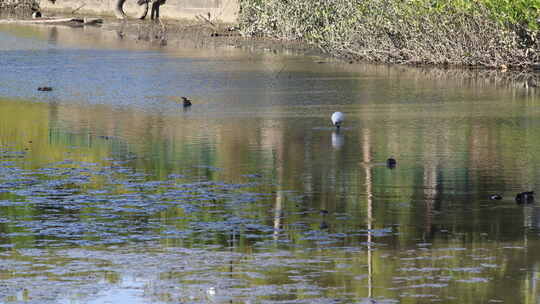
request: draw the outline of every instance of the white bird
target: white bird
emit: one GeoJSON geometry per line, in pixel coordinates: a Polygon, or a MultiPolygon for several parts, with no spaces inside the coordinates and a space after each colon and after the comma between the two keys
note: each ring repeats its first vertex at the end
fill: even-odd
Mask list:
{"type": "Polygon", "coordinates": [[[334,112],[331,117],[332,124],[338,129],[339,129],[341,125],[344,120],[345,116],[342,112],[334,112]]]}

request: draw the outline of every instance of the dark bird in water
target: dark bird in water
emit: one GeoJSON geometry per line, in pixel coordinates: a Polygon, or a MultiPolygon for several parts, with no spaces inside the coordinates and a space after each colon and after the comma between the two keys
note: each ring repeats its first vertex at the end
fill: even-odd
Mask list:
{"type": "Polygon", "coordinates": [[[52,91],[52,87],[46,86],[42,87],[38,87],[38,89],[36,90],[41,91],[52,91]]]}
{"type": "Polygon", "coordinates": [[[492,200],[501,200],[502,198],[502,196],[498,194],[493,194],[489,196],[489,199],[492,200]]]}
{"type": "Polygon", "coordinates": [[[397,162],[394,158],[390,157],[392,158],[388,158],[386,163],[388,168],[392,169],[396,167],[397,163],[397,162]]]}
{"type": "Polygon", "coordinates": [[[186,97],[183,96],[181,97],[183,104],[184,107],[188,107],[192,105],[191,100],[186,97]]]}
{"type": "Polygon", "coordinates": [[[328,224],[324,221],[322,221],[319,226],[320,231],[321,230],[325,230],[329,228],[328,224]]]}
{"type": "Polygon", "coordinates": [[[529,204],[534,202],[534,192],[532,191],[528,191],[526,192],[522,192],[517,194],[515,198],[516,203],[521,204],[525,203],[529,204]]]}
{"type": "Polygon", "coordinates": [[[319,226],[320,229],[323,230],[328,229],[329,227],[325,220],[327,214],[328,216],[329,212],[329,211],[325,209],[321,209],[320,212],[321,216],[322,214],[322,219],[323,219],[319,226]]]}

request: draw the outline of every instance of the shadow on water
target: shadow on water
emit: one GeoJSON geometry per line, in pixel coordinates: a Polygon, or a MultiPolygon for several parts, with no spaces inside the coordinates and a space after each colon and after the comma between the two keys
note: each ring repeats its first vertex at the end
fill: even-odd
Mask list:
{"type": "Polygon", "coordinates": [[[315,303],[385,303],[439,301],[447,303],[510,302],[536,303],[540,210],[535,204],[516,205],[515,193],[539,189],[538,160],[540,100],[531,87],[502,86],[468,76],[464,78],[428,70],[341,64],[313,64],[313,59],[289,54],[247,53],[237,49],[179,49],[149,50],[135,43],[137,50],[119,49],[107,32],[90,32],[90,36],[74,35],[85,29],[1,27],[0,39],[11,43],[0,46],[0,110],[0,301],[48,303],[127,301],[134,303],[222,302],[315,303]],[[338,133],[330,124],[330,113],[343,110],[347,118],[338,133]],[[193,104],[187,112],[179,102],[181,96],[191,96],[193,104]],[[387,158],[394,157],[399,164],[393,169],[387,168],[387,158]],[[34,89],[47,84],[55,90],[41,93],[34,89]],[[489,200],[492,193],[502,193],[502,200],[489,200]],[[13,75],[16,71],[25,71],[25,79],[13,75]]]}

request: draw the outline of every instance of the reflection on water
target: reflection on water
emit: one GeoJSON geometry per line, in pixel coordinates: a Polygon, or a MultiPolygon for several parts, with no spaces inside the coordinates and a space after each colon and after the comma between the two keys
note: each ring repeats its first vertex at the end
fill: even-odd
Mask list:
{"type": "Polygon", "coordinates": [[[144,50],[72,48],[77,37],[72,30],[10,27],[1,32],[0,61],[0,268],[0,302],[71,303],[193,303],[380,303],[415,302],[474,303],[505,302],[536,303],[540,216],[538,204],[518,205],[513,200],[517,192],[539,189],[540,98],[531,91],[498,87],[492,84],[429,77],[414,69],[315,63],[306,57],[249,53],[230,49],[207,52],[191,49],[144,50]],[[337,110],[347,113],[346,126],[337,132],[330,124],[329,115],[337,110]],[[184,95],[194,98],[189,112],[176,102],[184,95]],[[394,170],[385,165],[390,155],[400,163],[394,170]],[[52,92],[35,91],[42,84],[54,87],[52,92]],[[488,200],[494,192],[504,195],[501,201],[488,200]]]}
{"type": "Polygon", "coordinates": [[[339,128],[338,130],[332,132],[331,137],[331,139],[332,147],[336,149],[340,149],[345,143],[344,135],[340,133],[340,132],[339,128]]]}

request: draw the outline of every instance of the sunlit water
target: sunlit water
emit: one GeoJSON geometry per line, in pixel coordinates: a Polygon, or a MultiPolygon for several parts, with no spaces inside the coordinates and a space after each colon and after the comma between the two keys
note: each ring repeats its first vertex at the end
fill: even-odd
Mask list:
{"type": "Polygon", "coordinates": [[[536,204],[519,205],[513,200],[517,192],[540,189],[540,97],[533,91],[440,72],[395,67],[318,63],[319,59],[288,54],[252,53],[233,48],[197,49],[172,46],[162,49],[145,48],[145,43],[119,40],[98,30],[82,29],[0,26],[0,303],[538,303],[540,268],[540,210],[536,204]],[[347,116],[340,133],[330,126],[330,115],[339,109],[347,116]],[[185,110],[179,103],[181,95],[192,98],[194,106],[185,110]],[[397,158],[397,167],[391,170],[384,165],[388,157],[397,158]],[[37,92],[39,86],[52,86],[52,92],[37,92]],[[503,200],[489,200],[490,194],[502,194],[503,200]]]}

